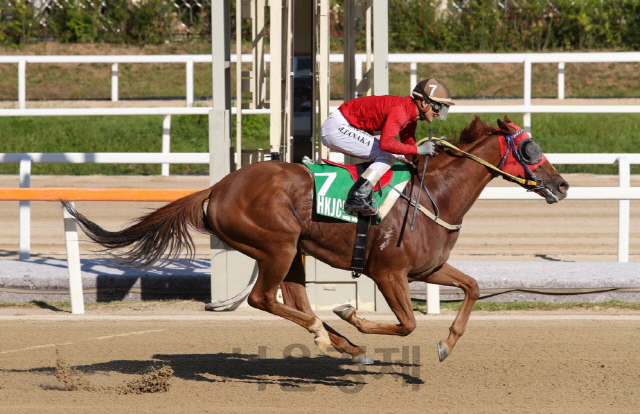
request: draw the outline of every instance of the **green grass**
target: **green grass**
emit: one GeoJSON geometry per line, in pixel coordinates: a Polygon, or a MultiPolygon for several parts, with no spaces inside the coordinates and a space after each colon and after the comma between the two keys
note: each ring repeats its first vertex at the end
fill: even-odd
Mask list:
{"type": "MultiPolygon", "coordinates": [[[[0,152],[161,152],[162,116],[103,116],[99,117],[0,117],[0,130],[3,136],[0,152]]],[[[559,152],[578,153],[636,153],[640,147],[640,136],[635,132],[640,122],[640,114],[599,114],[597,123],[590,114],[534,114],[532,118],[533,135],[547,153],[559,152]]],[[[171,127],[171,152],[208,152],[208,117],[199,115],[172,116],[171,127]]],[[[117,164],[34,164],[31,171],[35,174],[60,174],[81,175],[94,174],[117,175],[147,175],[160,173],[161,165],[133,164],[129,165],[117,164]]],[[[243,118],[243,148],[269,148],[269,115],[250,115],[243,118]]],[[[446,122],[437,120],[432,124],[419,122],[416,136],[420,138],[428,136],[428,129],[433,128],[436,136],[458,137],[459,133],[474,117],[470,114],[451,114],[446,122]]],[[[561,165],[557,168],[561,173],[580,172],[615,174],[618,166],[585,165],[581,166],[561,165]]],[[[207,174],[207,165],[176,165],[171,167],[174,174],[207,174]]],[[[4,174],[18,174],[18,164],[1,164],[0,172],[4,174]]],[[[499,114],[478,114],[488,123],[495,126],[499,114]]],[[[516,124],[522,125],[522,114],[508,114],[516,124]]],[[[640,173],[640,166],[636,165],[631,167],[634,174],[640,173]]],[[[234,128],[235,135],[235,121],[231,121],[234,128]]]]}
{"type": "MultiPolygon", "coordinates": [[[[161,152],[162,138],[162,116],[99,116],[95,117],[0,117],[0,130],[2,134],[1,152],[13,153],[30,152],[161,152]]],[[[208,117],[204,115],[171,116],[171,152],[208,152],[208,117]]],[[[31,171],[35,174],[59,174],[82,175],[94,174],[117,175],[147,175],[160,173],[161,165],[137,164],[34,164],[31,171]]],[[[245,148],[263,148],[269,146],[269,115],[254,115],[246,117],[243,129],[243,143],[245,148]]],[[[208,165],[173,165],[171,172],[175,174],[202,174],[208,172],[208,165]]],[[[0,174],[17,174],[19,169],[18,164],[0,164],[0,174]]]]}
{"type": "MultiPolygon", "coordinates": [[[[512,302],[506,303],[484,302],[479,302],[474,306],[473,310],[484,311],[520,311],[535,310],[539,311],[560,310],[603,310],[607,309],[628,310],[640,310],[640,303],[611,300],[611,301],[592,303],[584,302],[567,302],[563,303],[547,302],[512,302]]],[[[32,301],[28,302],[0,302],[0,308],[17,308],[32,309],[36,308],[59,309],[65,310],[71,308],[71,303],[67,301],[53,301],[49,302],[41,301],[32,301]]],[[[150,301],[126,302],[120,301],[107,302],[85,303],[86,307],[103,307],[113,305],[131,304],[140,303],[164,303],[181,302],[184,300],[176,300],[172,299],[162,301],[158,300],[150,301]]],[[[441,309],[457,311],[461,308],[461,302],[453,302],[449,303],[441,303],[441,309]]],[[[421,311],[426,311],[426,304],[423,302],[415,302],[414,300],[413,305],[414,310],[421,311]]]]}
{"type": "Polygon", "coordinates": [[[6,302],[0,301],[0,308],[33,308],[54,307],[58,308],[65,307],[70,307],[71,303],[67,301],[51,302],[36,301],[22,302],[6,302]]]}
{"type": "MultiPolygon", "coordinates": [[[[637,127],[640,123],[640,114],[599,114],[595,123],[593,114],[532,114],[532,135],[540,144],[546,153],[637,153],[640,149],[640,136],[636,133],[637,127]]],[[[450,114],[446,122],[437,120],[433,123],[419,122],[416,134],[417,138],[427,137],[429,128],[433,128],[436,136],[458,137],[460,131],[470,123],[473,118],[473,114],[450,114]]],[[[572,173],[576,172],[604,174],[617,174],[617,165],[557,165],[557,170],[562,173],[572,173]]],[[[497,114],[478,114],[483,120],[491,125],[497,126],[496,120],[504,115],[497,114]]],[[[515,124],[523,125],[523,114],[506,113],[515,124]]],[[[635,174],[640,173],[640,165],[634,165],[631,172],[635,174]]]]}
{"type": "MultiPolygon", "coordinates": [[[[586,302],[566,302],[562,303],[550,302],[509,302],[505,303],[487,302],[477,302],[474,306],[473,310],[482,311],[521,311],[534,310],[539,311],[562,310],[602,310],[607,309],[630,310],[640,310],[640,303],[611,300],[611,301],[592,303],[586,302]]],[[[461,306],[461,302],[453,302],[449,303],[441,303],[441,309],[445,309],[454,311],[458,311],[461,306]]],[[[426,304],[422,302],[413,302],[414,310],[426,312],[426,304]]]]}

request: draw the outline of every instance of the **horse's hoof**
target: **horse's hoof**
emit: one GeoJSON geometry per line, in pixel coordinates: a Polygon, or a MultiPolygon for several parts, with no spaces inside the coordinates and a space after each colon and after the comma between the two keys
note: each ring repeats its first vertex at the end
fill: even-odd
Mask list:
{"type": "Polygon", "coordinates": [[[448,357],[449,353],[448,345],[443,341],[440,341],[437,346],[438,350],[439,361],[441,362],[445,360],[448,357]]]}
{"type": "Polygon", "coordinates": [[[358,365],[370,365],[374,364],[374,360],[365,353],[352,357],[352,362],[353,362],[358,365]]]}
{"type": "Polygon", "coordinates": [[[352,305],[346,304],[348,305],[342,305],[338,306],[333,309],[333,312],[337,315],[342,319],[346,321],[356,311],[354,307],[352,305]]]}

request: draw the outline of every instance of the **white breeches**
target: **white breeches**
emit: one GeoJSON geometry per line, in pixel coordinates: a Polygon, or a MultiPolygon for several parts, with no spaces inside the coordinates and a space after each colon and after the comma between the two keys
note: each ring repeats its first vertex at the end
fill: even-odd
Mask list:
{"type": "Polygon", "coordinates": [[[393,164],[402,155],[395,155],[380,149],[379,146],[380,141],[376,137],[349,124],[340,111],[336,110],[329,116],[321,126],[320,135],[321,142],[329,148],[354,157],[373,161],[369,169],[375,171],[379,177],[389,170],[393,164]]]}

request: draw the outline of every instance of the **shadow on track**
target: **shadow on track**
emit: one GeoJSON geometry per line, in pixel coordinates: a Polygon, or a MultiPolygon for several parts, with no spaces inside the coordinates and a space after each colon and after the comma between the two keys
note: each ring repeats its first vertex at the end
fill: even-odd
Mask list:
{"type": "MultiPolygon", "coordinates": [[[[406,384],[414,386],[425,383],[419,376],[420,364],[397,362],[377,362],[366,367],[354,366],[350,360],[328,356],[308,357],[262,358],[257,355],[238,353],[219,353],[215,354],[155,354],[152,360],[118,360],[87,365],[74,366],[73,368],[85,374],[104,372],[127,374],[141,374],[166,365],[170,366],[174,372],[173,376],[181,379],[197,381],[255,383],[262,387],[269,385],[276,385],[301,391],[312,391],[314,385],[320,385],[343,388],[345,392],[356,390],[369,383],[371,379],[379,379],[390,376],[400,379],[406,384]]],[[[9,370],[4,372],[48,372],[55,373],[55,367],[44,367],[25,371],[9,370]]]]}

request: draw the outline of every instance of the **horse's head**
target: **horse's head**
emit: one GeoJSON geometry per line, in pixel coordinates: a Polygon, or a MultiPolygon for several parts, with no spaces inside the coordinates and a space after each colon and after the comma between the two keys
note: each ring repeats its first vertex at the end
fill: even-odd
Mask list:
{"type": "Polygon", "coordinates": [[[500,140],[501,160],[498,168],[511,175],[527,181],[518,183],[527,189],[535,192],[546,199],[547,203],[551,204],[566,198],[569,185],[546,158],[539,144],[528,135],[523,129],[511,122],[507,115],[503,120],[498,119],[499,130],[497,134],[500,140]]]}

